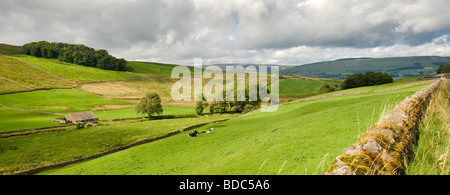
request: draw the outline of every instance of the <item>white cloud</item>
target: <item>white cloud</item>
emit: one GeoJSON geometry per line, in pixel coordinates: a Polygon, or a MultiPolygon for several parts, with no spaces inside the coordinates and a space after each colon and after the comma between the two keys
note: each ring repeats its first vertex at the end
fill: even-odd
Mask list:
{"type": "Polygon", "coordinates": [[[49,0],[1,0],[0,7],[0,42],[21,45],[28,42],[42,40],[81,43],[96,48],[106,48],[114,55],[131,60],[144,60],[174,63],[191,64],[194,57],[203,57],[205,62],[218,63],[263,63],[298,64],[349,57],[374,57],[416,55],[450,55],[447,40],[450,30],[450,14],[447,10],[450,5],[448,0],[402,0],[398,1],[384,0],[279,0],[152,0],[148,1],[138,0],[119,1],[103,0],[71,0],[67,1],[49,0]]]}

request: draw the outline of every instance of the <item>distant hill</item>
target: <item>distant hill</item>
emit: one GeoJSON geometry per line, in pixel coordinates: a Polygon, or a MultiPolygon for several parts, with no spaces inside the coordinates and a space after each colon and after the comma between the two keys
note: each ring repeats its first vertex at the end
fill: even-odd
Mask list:
{"type": "Polygon", "coordinates": [[[1,43],[0,44],[0,54],[20,54],[24,51],[22,51],[22,47],[21,46],[17,46],[1,43]]]}
{"type": "Polygon", "coordinates": [[[287,68],[282,69],[279,73],[289,75],[302,75],[306,76],[326,78],[345,79],[347,75],[357,73],[363,73],[369,71],[382,72],[386,72],[392,75],[394,79],[399,79],[409,77],[418,76],[436,73],[437,70],[440,65],[450,65],[450,57],[426,56],[416,56],[414,57],[404,57],[382,58],[354,58],[340,59],[333,61],[322,62],[309,64],[287,68]]]}

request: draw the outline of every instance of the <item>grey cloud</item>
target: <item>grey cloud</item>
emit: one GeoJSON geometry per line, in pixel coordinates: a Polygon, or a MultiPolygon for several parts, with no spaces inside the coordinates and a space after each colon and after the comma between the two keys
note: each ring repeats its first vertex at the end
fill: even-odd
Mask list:
{"type": "Polygon", "coordinates": [[[80,43],[96,48],[105,48],[118,56],[133,60],[155,60],[163,62],[188,63],[195,57],[202,57],[217,61],[262,62],[266,61],[293,64],[307,61],[342,57],[352,57],[356,55],[370,56],[379,54],[384,50],[399,54],[404,54],[388,48],[398,48],[397,45],[403,45],[408,49],[418,47],[443,51],[446,45],[433,42],[436,38],[450,34],[450,13],[446,10],[450,6],[450,2],[445,0],[402,0],[398,1],[384,0],[231,0],[224,1],[218,0],[69,0],[1,0],[0,8],[0,42],[20,45],[28,42],[41,40],[80,43]],[[349,53],[331,52],[338,50],[349,53]]]}

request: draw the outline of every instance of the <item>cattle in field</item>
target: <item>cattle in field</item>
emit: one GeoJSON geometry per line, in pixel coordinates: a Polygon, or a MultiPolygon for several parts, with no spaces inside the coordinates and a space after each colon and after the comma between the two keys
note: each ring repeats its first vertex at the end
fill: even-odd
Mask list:
{"type": "Polygon", "coordinates": [[[188,137],[195,137],[200,134],[197,130],[194,130],[194,132],[188,134],[188,137]]]}
{"type": "Polygon", "coordinates": [[[205,133],[211,133],[214,129],[215,128],[211,128],[205,133]]]}

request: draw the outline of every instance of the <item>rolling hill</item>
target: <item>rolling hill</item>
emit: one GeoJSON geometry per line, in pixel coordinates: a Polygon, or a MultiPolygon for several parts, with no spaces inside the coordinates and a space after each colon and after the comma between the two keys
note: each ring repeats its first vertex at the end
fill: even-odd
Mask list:
{"type": "Polygon", "coordinates": [[[333,61],[321,62],[281,69],[280,74],[293,75],[300,75],[325,78],[345,79],[347,75],[357,73],[363,73],[369,71],[382,72],[386,72],[392,75],[394,79],[399,79],[407,77],[419,76],[436,73],[437,70],[440,65],[450,65],[450,57],[426,56],[417,56],[413,57],[404,57],[382,58],[355,58],[341,59],[333,61]]]}
{"type": "Polygon", "coordinates": [[[0,54],[21,54],[22,52],[22,48],[21,46],[17,46],[1,43],[0,44],[0,54]]]}
{"type": "MultiPolygon", "coordinates": [[[[0,154],[0,174],[10,174],[55,163],[74,160],[163,135],[192,125],[230,118],[239,114],[211,114],[196,116],[193,108],[167,106],[171,99],[169,89],[177,79],[169,77],[173,65],[139,62],[129,62],[128,72],[109,71],[62,62],[55,59],[46,59],[17,54],[0,55],[0,65],[5,71],[0,74],[0,90],[15,92],[46,87],[50,88],[63,87],[67,89],[41,90],[0,95],[0,104],[7,106],[0,108],[0,154]],[[7,132],[31,128],[56,126],[60,124],[49,120],[65,113],[93,110],[101,120],[98,126],[84,129],[76,129],[76,127],[56,128],[41,131],[7,132]],[[160,94],[165,105],[163,116],[151,120],[135,119],[111,121],[106,119],[123,119],[143,116],[135,113],[133,107],[143,94],[154,90],[160,94]],[[46,115],[28,111],[42,111],[51,113],[46,115]],[[132,100],[127,103],[112,100],[132,100]]],[[[194,138],[188,138],[185,132],[160,140],[80,163],[42,173],[43,174],[248,174],[322,174],[342,149],[355,142],[358,135],[377,120],[381,114],[407,96],[424,87],[426,84],[378,93],[373,91],[416,82],[416,79],[404,82],[398,81],[394,83],[333,92],[340,89],[341,80],[283,75],[280,79],[280,95],[281,103],[329,92],[327,95],[338,93],[358,91],[369,91],[364,94],[339,96],[299,102],[280,106],[277,112],[269,113],[255,112],[229,120],[196,128],[200,132],[215,126],[215,132],[194,138]]],[[[415,58],[400,58],[398,63],[405,66],[392,66],[386,61],[377,67],[396,72],[416,71],[422,69],[432,71],[440,64],[448,63],[446,58],[434,57],[417,57],[415,58]],[[413,68],[406,65],[413,64],[413,68]]],[[[375,59],[342,59],[334,62],[337,70],[322,67],[322,70],[339,72],[347,64],[348,72],[369,70],[378,71],[371,64],[375,59]]],[[[203,85],[209,80],[205,78],[203,85]]]]}
{"type": "Polygon", "coordinates": [[[423,85],[377,94],[355,95],[336,97],[313,101],[302,102],[280,106],[278,111],[269,113],[256,112],[227,121],[197,128],[198,132],[214,127],[216,131],[193,138],[187,138],[187,132],[154,142],[135,147],[88,161],[45,172],[41,174],[112,174],[116,175],[125,174],[132,175],[136,174],[165,175],[215,174],[226,175],[242,174],[247,175],[259,174],[268,175],[285,174],[289,175],[310,174],[323,174],[338,153],[339,155],[342,149],[354,142],[359,134],[376,121],[383,112],[390,109],[401,100],[407,96],[424,87],[423,85]]]}

